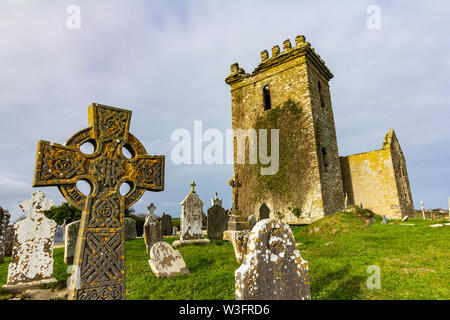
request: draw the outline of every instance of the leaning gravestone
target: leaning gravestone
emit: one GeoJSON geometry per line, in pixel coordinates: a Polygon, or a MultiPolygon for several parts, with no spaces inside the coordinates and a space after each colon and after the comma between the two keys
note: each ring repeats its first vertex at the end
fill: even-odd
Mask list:
{"type": "Polygon", "coordinates": [[[228,217],[224,208],[221,206],[222,200],[218,199],[218,194],[216,193],[215,199],[211,199],[212,206],[208,209],[207,214],[207,234],[209,239],[216,240],[222,240],[224,231],[226,231],[227,227],[228,217]]]}
{"type": "Polygon", "coordinates": [[[130,218],[125,218],[125,239],[126,241],[131,240],[135,240],[137,237],[136,222],[134,219],[130,218]]]}
{"type": "Polygon", "coordinates": [[[161,218],[161,226],[163,234],[164,235],[171,235],[172,229],[172,218],[171,216],[164,213],[163,214],[161,218]]]}
{"type": "Polygon", "coordinates": [[[180,225],[181,229],[180,234],[180,240],[173,243],[174,248],[183,244],[196,243],[201,243],[206,244],[210,242],[210,239],[203,239],[202,226],[203,202],[199,198],[194,189],[196,185],[195,182],[191,182],[191,191],[183,201],[181,204],[182,208],[182,211],[180,219],[180,225]]]}
{"type": "Polygon", "coordinates": [[[158,220],[156,216],[150,215],[148,216],[147,216],[145,221],[143,231],[144,241],[146,245],[146,250],[147,254],[150,254],[150,250],[153,245],[158,242],[163,241],[163,236],[161,228],[161,224],[158,220]]]}
{"type": "Polygon", "coordinates": [[[7,284],[1,288],[7,291],[19,291],[25,288],[33,287],[48,283],[57,282],[52,276],[53,272],[53,245],[56,222],[45,217],[44,211],[51,209],[54,205],[53,201],[45,199],[45,194],[40,191],[33,193],[32,199],[23,201],[20,205],[21,209],[25,212],[30,212],[30,215],[25,219],[14,224],[14,243],[11,262],[8,269],[8,275],[7,284]]]}
{"type": "Polygon", "coordinates": [[[65,235],[65,239],[64,243],[65,247],[64,256],[64,263],[69,264],[69,265],[73,264],[75,254],[77,239],[79,231],[80,225],[80,220],[69,223],[69,224],[66,225],[65,235]]]}
{"type": "Polygon", "coordinates": [[[235,271],[235,289],[236,299],[241,300],[299,300],[310,299],[310,293],[308,269],[308,262],[302,259],[299,252],[295,247],[295,240],[290,228],[286,223],[273,219],[267,219],[257,223],[249,237],[247,247],[247,253],[245,254],[243,264],[235,271]]]}
{"type": "Polygon", "coordinates": [[[189,274],[189,270],[188,270],[184,261],[179,251],[175,250],[168,244],[164,242],[158,242],[152,246],[150,250],[150,255],[149,264],[156,277],[160,277],[164,278],[181,275],[185,275],[189,274]]]}
{"type": "Polygon", "coordinates": [[[172,235],[176,236],[178,233],[178,229],[175,225],[173,228],[172,235]]]}
{"type": "Polygon", "coordinates": [[[4,260],[6,243],[7,231],[10,219],[10,215],[8,211],[0,207],[0,263],[3,263],[4,260]]]}
{"type": "Polygon", "coordinates": [[[58,186],[59,190],[70,204],[82,211],[80,228],[70,283],[69,284],[69,300],[114,300],[125,299],[126,293],[125,268],[125,211],[138,201],[147,190],[164,191],[164,156],[150,156],[140,141],[129,132],[132,111],[93,103],[89,108],[89,126],[75,134],[63,145],[40,140],[38,144],[33,187],[44,186],[58,186]],[[94,187],[94,192],[86,196],[76,188],[77,181],[88,179],[94,187]],[[85,143],[91,143],[97,147],[94,153],[87,155],[79,151],[85,143]],[[118,191],[123,183],[134,186],[124,197],[118,191]],[[124,149],[133,155],[132,159],[123,156],[124,149]]]}

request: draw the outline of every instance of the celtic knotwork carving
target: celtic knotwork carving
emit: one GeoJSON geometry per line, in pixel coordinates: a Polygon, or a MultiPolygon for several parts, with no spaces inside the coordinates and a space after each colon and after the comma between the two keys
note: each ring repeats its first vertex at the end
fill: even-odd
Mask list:
{"type": "Polygon", "coordinates": [[[125,209],[136,203],[146,190],[162,191],[164,187],[164,156],[149,156],[141,143],[128,132],[131,115],[131,111],[94,104],[89,107],[89,128],[82,130],[70,138],[65,146],[39,141],[33,186],[57,186],[67,201],[83,211],[74,260],[73,277],[80,280],[80,288],[72,285],[68,299],[125,299],[125,258],[124,227],[125,209]],[[88,181],[93,191],[88,195],[83,195],[75,184],[80,180],[88,181]],[[94,153],[87,155],[80,152],[80,146],[89,141],[96,146],[94,153]],[[120,185],[125,182],[133,187],[125,197],[120,195],[120,185]],[[132,150],[132,159],[128,159],[121,154],[124,147],[132,150]]]}
{"type": "Polygon", "coordinates": [[[45,180],[50,181],[56,179],[71,179],[78,174],[82,174],[84,171],[83,165],[83,160],[78,157],[74,151],[65,149],[63,146],[53,145],[46,143],[43,147],[41,152],[42,156],[41,160],[43,165],[40,174],[39,179],[45,181],[45,180]]]}
{"type": "Polygon", "coordinates": [[[98,106],[97,112],[98,118],[98,123],[99,135],[101,139],[106,141],[114,139],[122,140],[128,131],[129,113],[124,110],[108,108],[102,106],[98,106]]]}
{"type": "Polygon", "coordinates": [[[117,300],[122,299],[123,294],[121,286],[106,286],[108,287],[103,287],[87,289],[82,289],[78,290],[77,299],[80,300],[117,300]]]}
{"type": "Polygon", "coordinates": [[[123,169],[123,165],[121,159],[117,158],[107,157],[103,157],[94,160],[91,165],[90,170],[100,185],[101,185],[105,188],[112,189],[115,187],[122,176],[124,172],[123,169]]]}
{"type": "Polygon", "coordinates": [[[149,157],[138,159],[133,163],[135,170],[134,175],[138,185],[150,187],[155,188],[163,188],[164,169],[163,164],[160,157],[149,157]]]}
{"type": "Polygon", "coordinates": [[[112,233],[100,233],[92,232],[88,233],[85,242],[85,246],[82,261],[80,276],[81,283],[94,283],[99,284],[111,281],[121,281],[124,274],[124,245],[122,244],[123,230],[122,232],[112,233]]]}
{"type": "Polygon", "coordinates": [[[120,215],[120,201],[115,193],[112,193],[106,196],[101,196],[95,203],[89,219],[89,228],[118,228],[121,226],[120,215]]]}

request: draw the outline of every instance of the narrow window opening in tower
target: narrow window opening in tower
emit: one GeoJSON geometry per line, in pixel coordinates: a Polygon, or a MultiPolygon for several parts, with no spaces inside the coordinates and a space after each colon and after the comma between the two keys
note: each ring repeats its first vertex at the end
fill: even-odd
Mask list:
{"type": "Polygon", "coordinates": [[[321,83],[322,82],[318,81],[318,86],[319,96],[320,104],[322,108],[325,108],[324,100],[323,95],[321,83]]]}
{"type": "Polygon", "coordinates": [[[263,87],[263,92],[264,110],[266,111],[271,109],[271,103],[270,90],[268,85],[267,85],[263,87]]]}
{"type": "Polygon", "coordinates": [[[328,167],[329,165],[328,160],[328,156],[326,148],[323,147],[322,150],[322,156],[324,171],[327,172],[328,172],[328,167]]]}

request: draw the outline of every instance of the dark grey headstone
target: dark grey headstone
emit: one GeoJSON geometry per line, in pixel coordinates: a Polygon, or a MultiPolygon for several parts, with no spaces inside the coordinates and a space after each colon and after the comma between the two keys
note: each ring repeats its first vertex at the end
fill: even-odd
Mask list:
{"type": "Polygon", "coordinates": [[[64,243],[65,227],[65,225],[60,225],[56,227],[54,239],[54,244],[60,244],[64,243]]]}
{"type": "Polygon", "coordinates": [[[147,254],[150,254],[150,250],[153,245],[158,242],[163,241],[163,236],[161,226],[161,222],[157,220],[157,218],[153,216],[148,216],[145,221],[143,229],[143,235],[146,246],[147,254]]]}
{"type": "Polygon", "coordinates": [[[126,241],[131,240],[135,240],[137,236],[136,226],[136,222],[134,219],[130,218],[125,218],[125,239],[126,241]]]}
{"type": "Polygon", "coordinates": [[[266,204],[264,203],[260,206],[259,213],[259,221],[270,218],[270,210],[266,204]]]}
{"type": "Polygon", "coordinates": [[[164,213],[163,214],[161,218],[161,227],[163,235],[171,235],[173,230],[172,229],[172,218],[171,216],[164,213]]]}
{"type": "Polygon", "coordinates": [[[65,230],[65,239],[64,243],[65,247],[64,258],[64,263],[71,265],[73,263],[78,235],[80,226],[80,220],[69,223],[69,224],[66,225],[65,230]]]}
{"type": "Polygon", "coordinates": [[[4,260],[7,234],[7,230],[9,223],[10,219],[10,215],[8,211],[0,207],[0,262],[1,264],[4,260]]]}
{"type": "Polygon", "coordinates": [[[12,253],[14,241],[14,230],[13,226],[8,226],[7,230],[6,230],[5,249],[5,256],[12,256],[12,253]]]}
{"type": "Polygon", "coordinates": [[[207,237],[211,240],[222,240],[224,231],[228,230],[227,229],[227,215],[225,210],[219,205],[214,205],[208,209],[207,214],[207,237]]]}

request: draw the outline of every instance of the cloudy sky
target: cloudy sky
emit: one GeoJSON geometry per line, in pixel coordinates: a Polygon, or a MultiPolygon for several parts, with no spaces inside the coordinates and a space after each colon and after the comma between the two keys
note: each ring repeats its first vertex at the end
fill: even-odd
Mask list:
{"type": "MultiPolygon", "coordinates": [[[[325,61],[336,77],[330,82],[340,156],[381,148],[384,136],[391,127],[395,129],[405,155],[415,206],[423,199],[427,208],[447,208],[450,191],[450,127],[448,123],[450,112],[450,39],[448,15],[450,8],[448,1],[338,1],[215,1],[211,0],[129,1],[34,1],[2,0],[0,4],[1,43],[0,48],[0,206],[10,210],[15,220],[21,213],[18,205],[22,200],[30,198],[37,142],[41,139],[62,144],[77,131],[87,127],[87,106],[94,102],[133,110],[131,132],[140,139],[150,154],[163,154],[167,156],[165,192],[147,192],[135,206],[136,212],[144,212],[149,202],[155,202],[158,214],[164,212],[179,217],[181,202],[189,191],[189,181],[196,180],[199,195],[207,206],[216,191],[224,200],[224,207],[231,207],[231,190],[226,183],[232,175],[232,165],[175,165],[170,160],[171,149],[177,144],[170,139],[173,131],[183,127],[193,132],[194,120],[203,121],[203,129],[216,128],[224,131],[231,126],[231,106],[229,88],[224,82],[232,63],[237,62],[249,73],[259,64],[261,51],[303,34],[325,61]],[[381,29],[367,29],[367,7],[377,4],[381,11],[381,29]],[[75,4],[81,9],[81,29],[67,29],[68,7],[75,4]]],[[[42,188],[57,204],[64,200],[56,187],[42,188]]]]}

